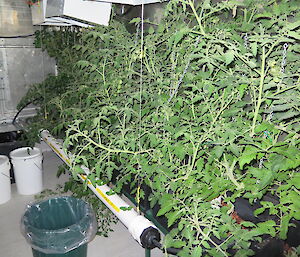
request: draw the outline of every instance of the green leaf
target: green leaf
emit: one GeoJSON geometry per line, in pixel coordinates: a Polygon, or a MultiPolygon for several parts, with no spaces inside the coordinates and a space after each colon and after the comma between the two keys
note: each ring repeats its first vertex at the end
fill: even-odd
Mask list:
{"type": "Polygon", "coordinates": [[[260,13],[254,16],[254,20],[260,19],[263,18],[271,18],[273,16],[272,13],[264,12],[266,13],[260,13]]]}
{"type": "Polygon", "coordinates": [[[73,170],[77,176],[77,174],[84,174],[84,171],[80,166],[76,165],[73,170]]]}
{"type": "Polygon", "coordinates": [[[262,207],[260,208],[259,208],[254,211],[254,215],[257,216],[261,214],[266,210],[264,209],[266,208],[262,207]]]}
{"type": "Polygon", "coordinates": [[[239,164],[241,169],[243,168],[245,164],[249,164],[250,162],[256,158],[257,154],[256,150],[254,150],[256,149],[250,146],[246,146],[244,151],[240,157],[239,160],[239,164]]]}
{"type": "Polygon", "coordinates": [[[180,211],[174,211],[176,212],[169,213],[166,215],[168,219],[168,227],[172,226],[179,217],[180,211]]]}
{"type": "Polygon", "coordinates": [[[203,8],[206,9],[210,9],[211,7],[210,2],[212,1],[210,0],[204,0],[204,2],[202,4],[203,8]]]}
{"type": "Polygon", "coordinates": [[[95,155],[95,151],[94,147],[90,146],[89,147],[88,149],[89,151],[92,155],[95,155]]]}
{"type": "Polygon", "coordinates": [[[169,204],[172,200],[173,199],[171,194],[165,193],[160,197],[160,203],[162,206],[166,204],[169,204]]]}
{"type": "Polygon", "coordinates": [[[257,49],[258,47],[256,42],[252,43],[250,45],[253,56],[256,57],[257,53],[257,49]]]}
{"type": "Polygon", "coordinates": [[[161,23],[160,23],[157,28],[157,33],[162,33],[165,29],[164,25],[161,23]]]}
{"type": "Polygon", "coordinates": [[[225,64],[228,65],[234,60],[234,52],[233,50],[229,50],[224,54],[225,64]]]}
{"type": "Polygon", "coordinates": [[[168,245],[175,248],[181,248],[185,246],[186,244],[186,242],[177,240],[174,240],[174,242],[172,242],[168,245]]]}
{"type": "Polygon", "coordinates": [[[153,147],[157,146],[158,142],[156,135],[152,134],[149,134],[150,143],[151,147],[153,147]]]}
{"type": "Polygon", "coordinates": [[[266,169],[262,169],[263,176],[260,180],[259,184],[258,185],[259,188],[257,189],[261,190],[271,183],[273,181],[274,177],[273,171],[271,170],[266,169]]]}
{"type": "Polygon", "coordinates": [[[291,216],[289,215],[284,215],[281,221],[280,231],[279,234],[279,238],[283,240],[287,239],[287,234],[288,230],[289,222],[291,218],[291,216]]]}
{"type": "Polygon", "coordinates": [[[220,232],[217,230],[219,229],[215,230],[212,231],[214,236],[220,240],[221,239],[220,232]]]}
{"type": "Polygon", "coordinates": [[[202,170],[204,166],[204,159],[203,158],[199,158],[196,162],[197,172],[198,170],[198,172],[202,170]]]}
{"type": "Polygon", "coordinates": [[[298,40],[300,40],[300,34],[296,32],[292,31],[291,31],[287,33],[287,36],[294,38],[298,40]]]}
{"type": "Polygon", "coordinates": [[[288,30],[293,30],[299,27],[300,25],[300,20],[297,21],[292,23],[290,23],[284,28],[288,30]]]}
{"type": "Polygon", "coordinates": [[[214,152],[217,158],[219,159],[222,155],[225,149],[225,147],[223,146],[217,146],[215,147],[214,148],[214,152]]]}
{"type": "Polygon", "coordinates": [[[270,158],[271,169],[276,172],[276,171],[280,171],[289,169],[289,164],[287,162],[287,158],[281,155],[273,154],[270,158]]]}
{"type": "Polygon", "coordinates": [[[166,204],[161,207],[157,214],[157,216],[161,216],[168,212],[172,209],[174,205],[173,206],[173,202],[168,203],[170,204],[166,204]]]}
{"type": "Polygon", "coordinates": [[[274,226],[275,228],[276,224],[274,220],[267,220],[269,221],[262,222],[257,224],[257,229],[260,233],[265,234],[270,234],[271,236],[275,236],[276,232],[274,226]]]}
{"type": "Polygon", "coordinates": [[[208,242],[207,241],[203,241],[202,244],[206,249],[210,249],[211,248],[208,242]]]}
{"type": "Polygon", "coordinates": [[[257,226],[253,223],[248,221],[244,221],[240,223],[242,224],[241,225],[248,228],[249,227],[253,227],[257,226]]]}
{"type": "Polygon", "coordinates": [[[290,111],[286,112],[280,115],[278,115],[278,120],[281,121],[289,119],[299,115],[299,112],[293,111],[290,111]]]}
{"type": "Polygon", "coordinates": [[[283,111],[289,110],[293,108],[294,106],[295,108],[295,104],[293,103],[288,103],[286,104],[276,105],[272,108],[274,112],[283,111]]]}
{"type": "Polygon", "coordinates": [[[240,151],[238,145],[234,144],[230,144],[228,147],[231,152],[237,157],[239,157],[240,153],[240,151]]]}
{"type": "Polygon", "coordinates": [[[300,189],[300,174],[295,174],[294,177],[291,178],[289,182],[288,180],[288,183],[293,185],[298,189],[300,189]]]}
{"type": "Polygon", "coordinates": [[[137,24],[141,22],[141,18],[137,17],[138,18],[134,18],[128,23],[132,24],[133,23],[137,24]]]}
{"type": "Polygon", "coordinates": [[[174,152],[177,157],[182,160],[184,159],[186,153],[183,145],[179,143],[177,143],[174,148],[174,152]]]}
{"type": "Polygon", "coordinates": [[[248,61],[247,63],[251,68],[255,68],[257,65],[258,64],[254,61],[248,61]]]}
{"type": "Polygon", "coordinates": [[[194,248],[192,252],[191,257],[198,257],[202,256],[202,247],[200,246],[198,246],[194,248]]]}
{"type": "Polygon", "coordinates": [[[132,210],[132,206],[126,207],[123,206],[119,208],[123,211],[128,211],[132,210]]]}
{"type": "Polygon", "coordinates": [[[176,45],[178,44],[189,31],[189,29],[188,28],[184,28],[182,29],[175,34],[174,37],[173,44],[176,45]]]}
{"type": "Polygon", "coordinates": [[[241,97],[243,97],[246,89],[247,89],[249,85],[247,84],[241,84],[238,88],[239,92],[241,97]]]}
{"type": "Polygon", "coordinates": [[[179,257],[190,257],[190,254],[189,249],[183,248],[178,254],[179,257]]]}
{"type": "Polygon", "coordinates": [[[255,252],[253,250],[249,249],[239,249],[234,256],[237,257],[242,257],[251,256],[255,255],[255,252]]]}
{"type": "Polygon", "coordinates": [[[149,34],[153,34],[155,31],[153,27],[154,26],[150,26],[149,30],[148,31],[149,34]]]}
{"type": "Polygon", "coordinates": [[[259,133],[268,130],[266,131],[271,131],[273,129],[273,125],[269,124],[271,123],[264,122],[256,126],[255,131],[255,133],[259,133]]]}
{"type": "Polygon", "coordinates": [[[295,220],[300,220],[300,210],[299,209],[296,211],[294,211],[293,216],[293,218],[297,219],[295,220]]]}

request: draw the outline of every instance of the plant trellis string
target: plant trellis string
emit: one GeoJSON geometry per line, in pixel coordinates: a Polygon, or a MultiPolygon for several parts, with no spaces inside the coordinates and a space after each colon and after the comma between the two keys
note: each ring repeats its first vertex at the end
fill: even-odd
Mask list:
{"type": "MultiPolygon", "coordinates": [[[[177,93],[182,82],[184,77],[187,72],[189,68],[192,55],[191,53],[189,60],[188,58],[188,60],[184,70],[175,88],[170,90],[170,96],[168,100],[168,103],[170,103],[173,98],[177,93]]],[[[194,45],[195,48],[199,43],[201,38],[201,37],[199,36],[196,41],[194,45]]]]}
{"type": "MultiPolygon", "coordinates": [[[[141,133],[142,127],[142,103],[143,83],[143,57],[145,53],[144,52],[144,4],[142,4],[141,7],[141,38],[140,57],[140,72],[139,99],[139,121],[138,138],[139,150],[140,152],[142,148],[141,143],[141,137],[142,131],[141,133]]],[[[140,210],[140,206],[139,208],[140,202],[140,194],[141,180],[139,177],[139,173],[137,175],[138,179],[138,183],[136,199],[137,203],[137,209],[138,213],[140,210]]],[[[140,172],[142,168],[141,166],[140,155],[138,156],[139,160],[138,167],[137,166],[138,171],[140,172]]]]}

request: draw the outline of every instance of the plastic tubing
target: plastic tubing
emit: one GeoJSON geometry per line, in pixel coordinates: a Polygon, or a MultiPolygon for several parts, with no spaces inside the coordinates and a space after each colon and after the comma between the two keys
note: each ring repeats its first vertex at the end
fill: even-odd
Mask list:
{"type": "MultiPolygon", "coordinates": [[[[100,185],[96,184],[95,187],[88,178],[88,174],[90,173],[89,169],[83,166],[82,168],[86,174],[78,174],[78,176],[84,183],[86,180],[88,186],[94,193],[113,213],[127,228],[133,237],[139,244],[143,246],[143,244],[141,241],[141,235],[146,229],[151,228],[157,229],[153,223],[143,216],[138,214],[134,209],[126,210],[122,210],[122,209],[130,207],[119,195],[115,194],[107,194],[112,190],[109,186],[105,185],[100,185]]],[[[71,166],[71,162],[69,157],[64,151],[61,143],[56,140],[47,130],[40,131],[40,135],[43,140],[70,168],[71,166]]]]}

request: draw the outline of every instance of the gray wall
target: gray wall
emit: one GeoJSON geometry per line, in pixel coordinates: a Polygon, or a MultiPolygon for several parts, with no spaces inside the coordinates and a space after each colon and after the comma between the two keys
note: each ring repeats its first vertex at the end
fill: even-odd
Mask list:
{"type": "MultiPolygon", "coordinates": [[[[9,120],[13,118],[16,112],[16,107],[21,98],[25,95],[30,85],[41,82],[45,79],[48,74],[55,72],[55,60],[49,57],[46,52],[42,52],[41,49],[36,49],[33,44],[34,36],[19,38],[0,38],[0,122],[4,120],[9,120]]],[[[26,116],[31,115],[35,112],[33,107],[28,107],[22,112],[21,116],[26,116]]]]}

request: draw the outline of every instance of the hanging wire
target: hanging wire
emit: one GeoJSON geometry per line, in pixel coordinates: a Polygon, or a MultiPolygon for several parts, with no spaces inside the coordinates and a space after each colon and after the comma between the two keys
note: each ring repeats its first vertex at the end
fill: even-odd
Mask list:
{"type": "Polygon", "coordinates": [[[287,51],[288,45],[289,47],[288,43],[285,43],[283,46],[282,56],[281,69],[282,70],[280,70],[283,75],[285,72],[286,61],[287,51]]]}
{"type": "MultiPolygon", "coordinates": [[[[168,102],[169,104],[175,95],[176,97],[176,95],[183,80],[190,66],[190,63],[192,58],[192,54],[193,54],[195,50],[190,54],[190,56],[187,62],[184,70],[178,81],[177,85],[176,86],[173,90],[170,91],[170,96],[168,100],[168,102]]],[[[196,41],[194,45],[195,49],[196,48],[200,41],[201,37],[199,36],[196,41]]]]}
{"type": "Polygon", "coordinates": [[[141,15],[141,38],[140,57],[140,85],[139,90],[140,88],[139,101],[139,115],[140,119],[139,123],[139,151],[141,151],[141,137],[140,139],[142,124],[142,101],[143,83],[143,64],[144,46],[144,4],[142,4],[141,15]]]}
{"type": "Polygon", "coordinates": [[[45,80],[45,66],[44,61],[43,44],[43,38],[42,29],[42,25],[40,25],[40,42],[41,46],[42,62],[42,72],[43,78],[42,76],[43,82],[43,95],[44,111],[44,118],[47,119],[47,115],[46,100],[46,88],[45,88],[46,86],[44,82],[45,80]]]}
{"type": "Polygon", "coordinates": [[[136,46],[138,42],[138,37],[139,39],[138,35],[139,36],[141,24],[139,22],[136,28],[135,40],[134,45],[136,46]]]}
{"type": "Polygon", "coordinates": [[[248,49],[248,45],[249,41],[248,35],[246,32],[243,38],[244,40],[244,46],[247,50],[248,49]]]}
{"type": "MultiPolygon", "coordinates": [[[[280,72],[282,73],[282,77],[279,83],[279,85],[281,85],[283,81],[283,78],[285,73],[286,59],[287,55],[288,43],[286,43],[283,45],[282,56],[281,67],[280,72]]],[[[270,114],[269,112],[268,118],[269,122],[271,122],[274,115],[273,109],[273,105],[271,105],[270,110],[270,114]]],[[[270,132],[266,130],[265,132],[264,130],[264,138],[269,138],[272,143],[272,138],[270,136],[270,132]]],[[[263,166],[264,159],[262,157],[259,162],[259,168],[261,169],[263,166]]]]}
{"type": "MultiPolygon", "coordinates": [[[[144,46],[144,4],[142,4],[141,7],[141,37],[140,56],[140,71],[139,96],[139,132],[138,136],[139,140],[138,145],[139,143],[139,151],[143,150],[142,149],[141,142],[142,118],[142,103],[143,83],[143,66],[144,46]]],[[[141,184],[142,184],[140,179],[138,179],[137,197],[137,211],[140,212],[140,194],[141,184]]],[[[139,165],[138,169],[141,170],[140,161],[139,159],[139,165]]],[[[139,158],[140,160],[140,155],[139,158]]]]}
{"type": "MultiPolygon", "coordinates": [[[[288,42],[287,44],[286,42],[283,46],[282,55],[281,68],[280,70],[281,74],[281,78],[278,84],[279,88],[282,85],[285,73],[286,61],[287,54],[287,50],[289,46],[288,42]]],[[[270,108],[270,112],[268,118],[268,119],[271,123],[274,114],[273,111],[273,104],[270,108]]]]}

